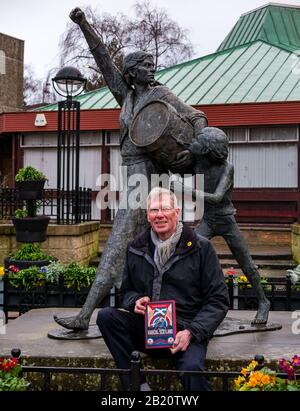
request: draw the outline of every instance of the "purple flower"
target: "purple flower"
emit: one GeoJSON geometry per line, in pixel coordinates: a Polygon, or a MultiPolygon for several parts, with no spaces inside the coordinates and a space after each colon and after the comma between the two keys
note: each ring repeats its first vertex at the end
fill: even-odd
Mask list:
{"type": "Polygon", "coordinates": [[[295,367],[299,367],[300,365],[300,357],[298,355],[294,355],[292,359],[292,365],[295,367]]]}

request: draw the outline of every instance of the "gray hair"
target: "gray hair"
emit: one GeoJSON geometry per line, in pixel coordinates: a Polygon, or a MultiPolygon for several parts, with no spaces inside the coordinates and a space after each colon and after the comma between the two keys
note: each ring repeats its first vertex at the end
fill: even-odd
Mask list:
{"type": "Polygon", "coordinates": [[[178,205],[178,201],[176,195],[171,190],[161,187],[154,187],[150,192],[147,197],[147,208],[148,210],[151,199],[156,199],[157,197],[159,198],[165,195],[169,196],[172,201],[173,205],[173,206],[175,209],[179,208],[178,205]]]}

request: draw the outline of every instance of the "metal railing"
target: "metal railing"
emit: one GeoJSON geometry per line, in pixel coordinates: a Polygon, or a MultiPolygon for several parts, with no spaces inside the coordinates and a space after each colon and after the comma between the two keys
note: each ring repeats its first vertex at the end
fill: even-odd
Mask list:
{"type": "MultiPolygon", "coordinates": [[[[270,311],[290,311],[300,309],[300,281],[293,285],[289,277],[284,278],[269,278],[267,283],[262,283],[265,293],[271,304],[270,311]]],[[[257,309],[257,297],[254,290],[249,282],[238,283],[233,276],[228,276],[226,280],[228,288],[230,300],[230,305],[231,309],[248,310],[257,309]]]]}
{"type": "MultiPolygon", "coordinates": [[[[122,375],[130,375],[130,391],[140,391],[140,385],[145,380],[141,377],[167,376],[167,385],[164,387],[166,391],[170,391],[170,377],[173,376],[181,377],[186,376],[200,376],[208,378],[216,378],[221,379],[222,391],[231,391],[231,386],[230,381],[241,375],[240,371],[197,371],[171,370],[142,369],[142,361],[140,353],[136,351],[134,351],[131,356],[131,365],[129,369],[101,368],[67,367],[24,366],[22,366],[22,374],[29,373],[41,373],[44,375],[43,386],[43,391],[51,391],[51,374],[88,374],[101,375],[101,380],[99,388],[100,391],[104,391],[107,386],[107,382],[106,377],[114,375],[119,377],[122,375]]],[[[256,355],[254,359],[259,363],[254,370],[259,370],[265,366],[264,360],[264,356],[260,355],[256,355]]],[[[12,357],[21,359],[21,349],[14,349],[11,351],[12,357]]],[[[276,373],[277,376],[281,378],[288,378],[288,375],[284,373],[276,373]]],[[[300,374],[295,374],[295,379],[300,381],[300,374]]]]}
{"type": "MultiPolygon", "coordinates": [[[[36,200],[36,203],[39,208],[38,214],[49,216],[56,220],[57,224],[76,224],[92,220],[92,189],[79,187],[78,191],[73,190],[67,191],[52,189],[47,189],[43,190],[43,198],[40,200],[36,200]]],[[[14,188],[0,188],[0,220],[8,220],[12,218],[18,208],[23,208],[24,202],[18,198],[18,189],[14,188]]]]}

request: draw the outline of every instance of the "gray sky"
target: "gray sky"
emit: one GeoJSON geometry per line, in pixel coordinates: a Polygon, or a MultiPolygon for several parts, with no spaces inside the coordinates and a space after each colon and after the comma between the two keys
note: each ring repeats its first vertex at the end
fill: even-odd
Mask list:
{"type": "MultiPolygon", "coordinates": [[[[132,6],[135,0],[89,0],[85,2],[81,0],[50,0],[46,1],[36,0],[0,0],[0,32],[25,40],[25,63],[30,63],[34,69],[38,77],[43,78],[48,70],[57,65],[58,47],[59,37],[64,31],[69,19],[68,15],[71,9],[77,6],[86,5],[97,7],[98,11],[111,13],[122,12],[128,15],[133,15],[132,6]]],[[[268,1],[260,0],[151,0],[152,4],[160,8],[165,8],[170,16],[183,27],[189,30],[189,37],[195,48],[195,58],[214,52],[238,19],[241,14],[268,3],[268,1]]],[[[300,6],[300,0],[286,0],[281,3],[300,6]]]]}

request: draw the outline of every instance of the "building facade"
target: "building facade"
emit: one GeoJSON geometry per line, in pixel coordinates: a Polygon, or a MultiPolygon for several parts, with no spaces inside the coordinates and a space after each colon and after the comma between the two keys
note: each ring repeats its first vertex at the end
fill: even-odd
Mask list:
{"type": "MultiPolygon", "coordinates": [[[[299,176],[300,70],[298,51],[300,47],[300,7],[270,4],[242,15],[234,27],[215,53],[156,72],[156,79],[167,86],[185,102],[206,113],[210,126],[222,127],[230,139],[230,161],[235,165],[235,188],[233,196],[238,222],[273,224],[289,224],[300,220],[299,176]]],[[[119,167],[121,163],[119,144],[119,118],[120,110],[110,91],[105,87],[78,97],[81,102],[81,163],[80,184],[93,189],[93,218],[111,222],[115,214],[100,210],[97,204],[97,195],[101,187],[98,175],[111,172],[118,178],[115,188],[117,200],[119,188],[119,167]]],[[[49,188],[56,188],[56,155],[57,105],[49,105],[38,112],[7,113],[0,116],[0,135],[6,136],[12,140],[13,169],[17,170],[22,165],[32,165],[40,169],[49,177],[49,188]],[[34,126],[36,115],[42,112],[45,116],[47,124],[42,127],[34,126]]]]}

